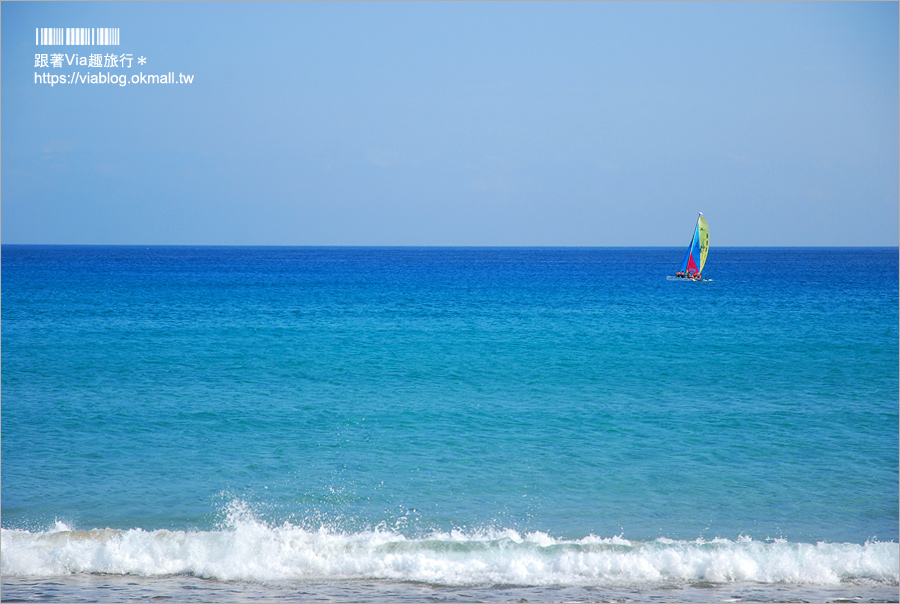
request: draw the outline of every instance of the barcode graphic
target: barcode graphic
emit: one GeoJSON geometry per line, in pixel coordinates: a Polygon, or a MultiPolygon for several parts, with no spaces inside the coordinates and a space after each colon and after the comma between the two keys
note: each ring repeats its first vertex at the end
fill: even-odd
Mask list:
{"type": "Polygon", "coordinates": [[[36,28],[36,45],[119,45],[120,28],[36,28]]]}

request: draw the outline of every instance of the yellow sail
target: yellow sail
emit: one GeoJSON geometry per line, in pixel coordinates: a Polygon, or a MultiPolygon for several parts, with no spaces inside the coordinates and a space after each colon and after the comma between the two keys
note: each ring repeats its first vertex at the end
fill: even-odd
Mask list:
{"type": "Polygon", "coordinates": [[[701,216],[698,221],[699,243],[700,250],[701,252],[700,257],[699,272],[702,272],[704,266],[707,258],[709,243],[709,229],[706,219],[701,216]]]}

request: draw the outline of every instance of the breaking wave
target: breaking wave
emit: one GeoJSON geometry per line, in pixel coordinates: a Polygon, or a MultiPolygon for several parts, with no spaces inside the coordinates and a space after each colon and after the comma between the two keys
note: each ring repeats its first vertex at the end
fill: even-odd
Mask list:
{"type": "Polygon", "coordinates": [[[409,538],[398,532],[380,529],[351,533],[325,529],[311,530],[287,523],[275,527],[260,521],[242,505],[234,505],[223,528],[214,531],[126,530],[105,529],[75,530],[60,522],[51,530],[36,532],[8,529],[0,530],[0,573],[7,577],[45,577],[85,573],[147,576],[187,575],[226,581],[296,581],[391,580],[450,586],[542,586],[655,587],[700,582],[715,584],[751,583],[835,586],[850,583],[896,586],[900,580],[900,547],[893,542],[795,544],[787,541],[755,541],[749,538],[682,541],[659,539],[649,542],[591,536],[573,540],[558,539],[540,532],[522,534],[512,530],[435,532],[422,538],[409,538]]]}

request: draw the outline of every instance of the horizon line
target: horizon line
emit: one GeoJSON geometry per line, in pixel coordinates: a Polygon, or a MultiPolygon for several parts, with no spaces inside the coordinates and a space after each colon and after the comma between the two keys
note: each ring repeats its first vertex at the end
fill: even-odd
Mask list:
{"type": "MultiPolygon", "coordinates": [[[[467,245],[415,244],[214,244],[150,243],[0,243],[0,247],[13,246],[46,247],[155,247],[160,248],[171,247],[244,248],[371,248],[396,249],[400,248],[419,249],[660,249],[683,248],[683,245],[542,245],[485,245],[471,244],[467,245]]],[[[870,249],[885,248],[900,249],[900,244],[890,244],[886,245],[717,245],[714,249],[744,249],[748,248],[771,249],[870,249]]]]}

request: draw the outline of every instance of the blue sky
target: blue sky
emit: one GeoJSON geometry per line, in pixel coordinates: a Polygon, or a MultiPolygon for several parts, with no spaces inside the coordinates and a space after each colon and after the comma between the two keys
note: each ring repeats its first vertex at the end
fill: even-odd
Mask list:
{"type": "Polygon", "coordinates": [[[698,209],[709,219],[712,246],[898,245],[900,161],[898,2],[840,2],[314,3],[56,3],[2,3],[2,242],[7,243],[298,245],[467,245],[652,246],[687,245],[698,209]],[[35,46],[35,27],[118,27],[120,46],[35,46]],[[35,74],[75,74],[185,74],[195,77],[192,84],[35,84],[35,74]],[[34,54],[132,54],[132,68],[34,67],[34,54]]]}

